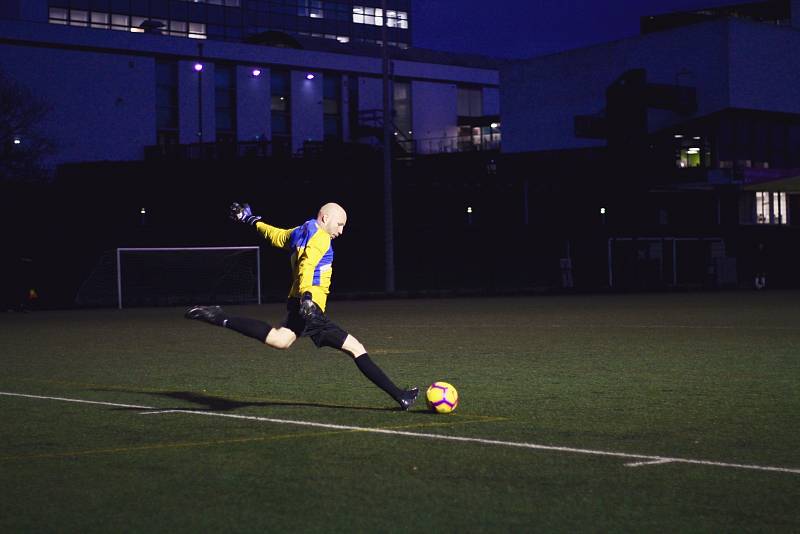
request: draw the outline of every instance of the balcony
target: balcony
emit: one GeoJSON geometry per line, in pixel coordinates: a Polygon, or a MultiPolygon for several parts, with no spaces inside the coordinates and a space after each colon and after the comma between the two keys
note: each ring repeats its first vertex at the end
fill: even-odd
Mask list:
{"type": "Polygon", "coordinates": [[[400,145],[404,147],[407,152],[420,155],[447,153],[456,153],[486,151],[499,151],[501,144],[501,137],[499,133],[494,133],[483,135],[468,135],[422,139],[415,139],[399,142],[400,145]]]}
{"type": "Polygon", "coordinates": [[[150,161],[157,160],[221,160],[244,159],[260,159],[290,155],[289,140],[259,140],[257,141],[196,143],[188,144],[165,144],[146,146],[144,150],[144,159],[150,161]]]}

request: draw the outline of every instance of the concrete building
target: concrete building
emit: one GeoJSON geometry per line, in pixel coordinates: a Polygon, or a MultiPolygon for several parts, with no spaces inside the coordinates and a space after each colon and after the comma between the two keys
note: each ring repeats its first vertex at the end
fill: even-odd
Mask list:
{"type": "MultiPolygon", "coordinates": [[[[584,235],[597,230],[609,239],[608,264],[613,265],[612,247],[636,237],[638,244],[627,241],[625,254],[644,259],[653,269],[652,278],[664,285],[680,285],[680,267],[673,248],[689,247],[688,240],[706,240],[695,255],[691,284],[705,284],[711,271],[714,284],[751,283],[755,249],[766,244],[771,251],[773,280],[793,285],[797,264],[789,250],[796,246],[800,219],[800,68],[800,1],[769,1],[643,18],[640,36],[512,63],[501,68],[504,169],[527,182],[534,198],[546,194],[549,204],[538,213],[561,218],[565,234],[584,235]]],[[[607,256],[595,250],[594,257],[607,256]]]]}
{"type": "MultiPolygon", "coordinates": [[[[326,141],[375,143],[382,103],[382,79],[381,22],[386,20],[393,87],[393,130],[400,147],[410,152],[456,151],[465,144],[498,143],[500,130],[489,125],[499,117],[499,73],[492,61],[430,52],[410,47],[413,22],[407,0],[391,1],[384,17],[381,8],[349,2],[283,2],[226,0],[153,2],[122,1],[89,3],[76,0],[13,0],[0,7],[0,71],[43,101],[50,110],[40,126],[41,134],[50,138],[57,150],[49,159],[50,168],[67,162],[140,160],[147,154],[186,152],[185,147],[201,144],[267,144],[266,152],[300,153],[307,145],[326,141]]],[[[18,132],[22,144],[26,132],[18,132]]]]}

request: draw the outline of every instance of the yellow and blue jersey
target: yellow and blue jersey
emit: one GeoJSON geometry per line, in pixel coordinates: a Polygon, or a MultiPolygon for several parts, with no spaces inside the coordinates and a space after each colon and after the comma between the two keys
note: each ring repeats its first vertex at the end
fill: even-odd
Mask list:
{"type": "Polygon", "coordinates": [[[256,230],[268,241],[274,246],[292,251],[291,260],[293,283],[289,293],[289,297],[299,297],[306,292],[310,292],[315,303],[324,311],[330,287],[332,275],[333,249],[330,235],[319,227],[315,219],[310,219],[300,226],[290,229],[281,229],[267,224],[260,221],[256,223],[256,230]]]}

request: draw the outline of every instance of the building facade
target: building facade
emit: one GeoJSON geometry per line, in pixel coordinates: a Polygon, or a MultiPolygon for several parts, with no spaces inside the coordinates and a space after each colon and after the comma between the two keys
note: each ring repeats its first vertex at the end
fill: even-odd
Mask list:
{"type": "MultiPolygon", "coordinates": [[[[693,285],[748,285],[764,248],[770,250],[772,283],[796,285],[792,271],[799,267],[793,258],[800,227],[800,93],[794,89],[800,84],[800,2],[769,1],[712,10],[645,18],[641,36],[508,64],[501,72],[505,170],[528,182],[534,196],[545,195],[551,200],[540,212],[564,220],[565,233],[585,236],[594,233],[609,242],[591,253],[612,268],[617,247],[631,265],[639,263],[648,267],[627,269],[637,277],[632,286],[680,285],[681,277],[693,285]],[[680,248],[695,249],[682,255],[695,263],[681,274],[680,248]]],[[[594,271],[606,270],[598,264],[594,271]]]]}
{"type": "Polygon", "coordinates": [[[221,0],[205,2],[86,2],[82,0],[23,0],[4,4],[0,26],[0,72],[28,88],[51,109],[40,126],[56,147],[49,166],[68,162],[137,160],[149,155],[197,144],[267,144],[266,150],[298,155],[310,144],[328,141],[378,143],[383,91],[382,47],[375,45],[385,20],[391,52],[390,69],[393,96],[392,129],[399,147],[412,152],[442,152],[499,140],[499,129],[489,124],[499,116],[499,71],[490,61],[429,53],[410,47],[410,14],[407,1],[388,2],[392,10],[345,2],[290,2],[221,0]],[[221,17],[230,25],[219,26],[211,21],[221,17]],[[340,29],[323,29],[329,23],[340,29]]]}
{"type": "Polygon", "coordinates": [[[145,0],[50,0],[44,2],[28,2],[13,0],[2,9],[5,17],[35,21],[44,19],[53,24],[137,32],[160,33],[191,38],[233,41],[257,40],[267,32],[277,31],[292,35],[313,37],[347,43],[351,42],[379,44],[383,42],[382,25],[385,18],[387,29],[387,41],[392,46],[407,48],[411,45],[410,0],[387,0],[385,13],[381,2],[363,2],[359,0],[176,0],[152,2],[145,0]]]}

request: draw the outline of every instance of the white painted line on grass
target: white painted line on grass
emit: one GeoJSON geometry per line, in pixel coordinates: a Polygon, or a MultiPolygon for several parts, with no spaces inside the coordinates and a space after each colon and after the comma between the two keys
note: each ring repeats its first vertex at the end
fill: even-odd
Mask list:
{"type": "MultiPolygon", "coordinates": [[[[678,463],[739,469],[797,474],[800,474],[800,468],[793,468],[713,461],[685,458],[659,456],[557,446],[469,437],[436,434],[344,425],[298,420],[293,420],[193,410],[169,410],[173,413],[177,413],[263,422],[320,428],[420,438],[467,443],[531,449],[536,450],[561,452],[642,460],[634,463],[641,465],[660,463],[678,463]]],[[[96,401],[5,392],[0,392],[0,395],[100,405],[151,410],[160,410],[156,407],[124,404],[96,401]]]]}
{"type": "Polygon", "coordinates": [[[670,463],[674,461],[670,459],[663,459],[659,460],[647,461],[639,462],[635,462],[623,464],[627,467],[636,467],[652,465],[656,465],[670,463]]]}
{"type": "Polygon", "coordinates": [[[78,399],[67,398],[35,395],[4,392],[0,392],[0,395],[21,397],[51,400],[57,400],[67,402],[102,405],[117,407],[144,409],[151,409],[156,410],[157,408],[148,406],[134,405],[113,403],[107,402],[93,401],[78,399]]]}

